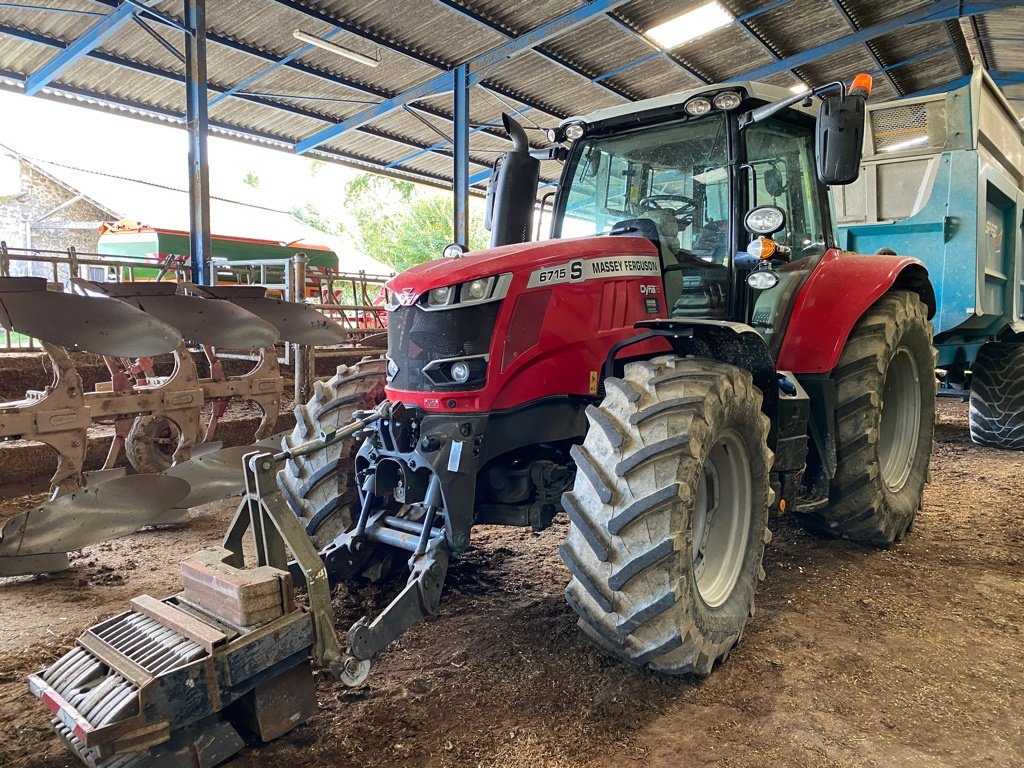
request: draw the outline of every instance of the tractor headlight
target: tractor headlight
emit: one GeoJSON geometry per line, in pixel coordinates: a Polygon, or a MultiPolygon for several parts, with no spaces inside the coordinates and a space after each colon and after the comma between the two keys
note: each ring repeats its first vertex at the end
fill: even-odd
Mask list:
{"type": "Polygon", "coordinates": [[[390,358],[387,358],[386,372],[387,378],[390,382],[397,374],[399,370],[396,362],[390,358]]]}
{"type": "Polygon", "coordinates": [[[471,372],[469,364],[464,361],[458,361],[452,364],[450,371],[452,379],[457,383],[462,384],[466,383],[470,379],[471,372]]]}
{"type": "Polygon", "coordinates": [[[462,293],[463,299],[468,298],[474,300],[478,300],[486,298],[489,294],[491,285],[493,282],[493,278],[488,278],[484,279],[476,279],[463,285],[462,293]]]}
{"type": "Polygon", "coordinates": [[[747,213],[744,220],[744,225],[749,232],[759,235],[771,235],[785,227],[785,214],[783,210],[776,206],[765,205],[756,207],[747,213]]]}
{"type": "Polygon", "coordinates": [[[585,132],[585,124],[582,122],[573,122],[564,126],[563,132],[566,138],[574,141],[582,138],[585,132]]]}
{"type": "Polygon", "coordinates": [[[437,310],[449,308],[456,308],[461,305],[482,303],[501,299],[505,297],[511,284],[512,277],[511,272],[499,275],[477,278],[461,283],[430,289],[419,301],[420,306],[428,310],[437,310]]]}
{"type": "Polygon", "coordinates": [[[449,304],[454,292],[454,286],[446,286],[435,288],[430,291],[428,295],[428,306],[444,306],[449,304]]]}
{"type": "Polygon", "coordinates": [[[725,91],[714,96],[713,100],[713,104],[716,109],[723,110],[732,110],[739,106],[742,100],[739,94],[733,91],[725,91]]]}
{"type": "Polygon", "coordinates": [[[760,269],[752,272],[747,276],[746,281],[749,286],[756,290],[767,290],[776,286],[779,281],[779,276],[774,270],[768,269],[760,269]]]}
{"type": "Polygon", "coordinates": [[[712,103],[707,97],[699,96],[688,100],[684,106],[684,112],[692,117],[698,117],[708,114],[712,109],[712,103]]]}

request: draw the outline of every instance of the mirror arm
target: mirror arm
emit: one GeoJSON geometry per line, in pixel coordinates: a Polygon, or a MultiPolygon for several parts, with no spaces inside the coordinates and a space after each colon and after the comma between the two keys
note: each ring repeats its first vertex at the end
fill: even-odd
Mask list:
{"type": "Polygon", "coordinates": [[[835,81],[804,92],[751,110],[741,115],[738,121],[738,128],[742,131],[750,125],[764,120],[780,111],[789,107],[796,103],[814,96],[820,97],[824,93],[837,87],[841,90],[842,97],[846,97],[846,85],[841,81],[835,81]]]}

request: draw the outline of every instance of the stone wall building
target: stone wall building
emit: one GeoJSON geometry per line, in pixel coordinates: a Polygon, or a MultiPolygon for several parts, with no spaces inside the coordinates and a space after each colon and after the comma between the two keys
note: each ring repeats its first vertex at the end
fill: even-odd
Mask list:
{"type": "Polygon", "coordinates": [[[65,251],[70,245],[83,252],[95,252],[99,237],[98,228],[102,222],[120,219],[118,213],[102,206],[24,157],[0,144],[0,228],[0,239],[6,242],[9,248],[65,251]]]}

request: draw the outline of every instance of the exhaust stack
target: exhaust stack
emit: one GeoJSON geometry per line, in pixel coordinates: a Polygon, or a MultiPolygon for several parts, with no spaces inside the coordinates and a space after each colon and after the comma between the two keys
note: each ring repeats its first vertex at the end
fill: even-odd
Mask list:
{"type": "Polygon", "coordinates": [[[507,114],[503,113],[502,119],[513,145],[512,149],[496,161],[488,188],[485,218],[485,227],[491,232],[490,247],[530,241],[533,230],[533,221],[540,170],[540,161],[530,155],[529,142],[524,128],[507,114]]]}

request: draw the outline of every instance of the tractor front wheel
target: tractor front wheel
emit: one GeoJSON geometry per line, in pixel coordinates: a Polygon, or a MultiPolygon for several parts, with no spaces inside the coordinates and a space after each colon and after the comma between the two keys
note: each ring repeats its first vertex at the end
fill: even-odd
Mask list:
{"type": "Polygon", "coordinates": [[[739,640],[753,608],[756,583],[763,577],[762,556],[769,535],[765,524],[772,497],[768,479],[773,457],[767,446],[769,423],[761,411],[761,395],[747,371],[714,361],[667,356],[627,365],[622,379],[607,379],[603,404],[587,408],[590,426],[584,443],[572,450],[578,469],[573,490],[562,497],[570,521],[570,533],[560,552],[572,575],[565,597],[579,616],[579,626],[599,647],[617,657],[664,673],[709,675],[716,661],[724,659],[739,640]]]}
{"type": "MultiPolygon", "coordinates": [[[[278,472],[277,483],[290,507],[300,519],[317,548],[321,549],[354,524],[354,513],[358,515],[358,495],[354,477],[354,458],[359,444],[355,438],[349,437],[308,455],[292,459],[278,472]]],[[[315,382],[313,395],[307,404],[295,408],[296,425],[291,435],[283,438],[283,447],[287,449],[317,437],[321,431],[330,431],[349,424],[355,411],[374,409],[385,398],[386,362],[379,358],[365,358],[353,366],[339,366],[337,374],[327,382],[315,382]]]]}

